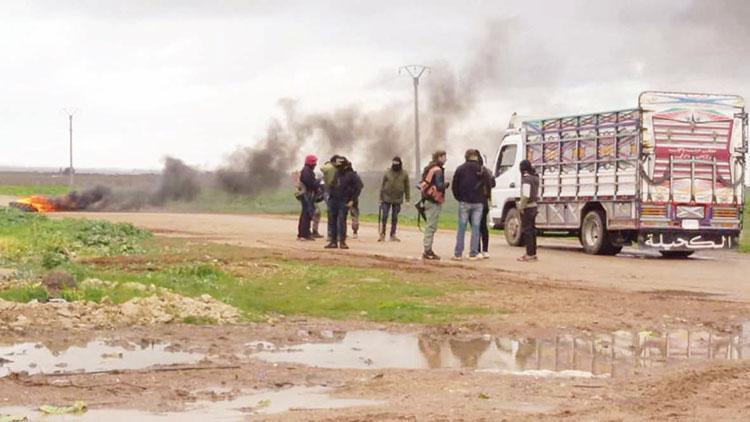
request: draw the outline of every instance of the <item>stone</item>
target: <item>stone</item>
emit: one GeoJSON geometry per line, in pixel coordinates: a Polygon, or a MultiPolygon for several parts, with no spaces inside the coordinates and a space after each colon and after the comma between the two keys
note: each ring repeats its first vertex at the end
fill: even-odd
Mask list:
{"type": "Polygon", "coordinates": [[[77,285],[75,278],[70,274],[64,271],[58,270],[49,271],[43,278],[42,283],[50,295],[56,295],[63,290],[70,289],[75,289],[77,285]]]}

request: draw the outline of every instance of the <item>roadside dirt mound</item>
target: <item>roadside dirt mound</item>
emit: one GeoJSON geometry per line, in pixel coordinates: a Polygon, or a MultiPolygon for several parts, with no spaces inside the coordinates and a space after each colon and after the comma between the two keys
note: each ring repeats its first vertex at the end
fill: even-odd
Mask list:
{"type": "Polygon", "coordinates": [[[206,294],[195,299],[162,290],[151,296],[137,297],[121,304],[114,304],[106,298],[100,303],[87,301],[67,302],[57,300],[49,303],[30,302],[26,303],[9,302],[0,299],[0,330],[7,329],[22,331],[27,327],[38,326],[56,326],[64,328],[108,328],[121,326],[161,324],[178,322],[224,324],[231,324],[240,322],[242,318],[240,311],[233,307],[216,300],[206,294]]]}

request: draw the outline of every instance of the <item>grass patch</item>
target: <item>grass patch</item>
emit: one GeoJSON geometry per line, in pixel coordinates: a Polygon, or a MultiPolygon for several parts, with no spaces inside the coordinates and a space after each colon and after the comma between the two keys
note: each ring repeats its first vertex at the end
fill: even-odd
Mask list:
{"type": "Polygon", "coordinates": [[[40,214],[23,212],[12,209],[0,209],[0,264],[18,266],[34,270],[51,269],[69,263],[73,258],[91,256],[108,256],[127,255],[146,252],[145,241],[151,237],[150,233],[140,230],[129,224],[115,224],[107,222],[77,219],[51,220],[40,214]]]}
{"type": "MultiPolygon", "coordinates": [[[[84,278],[93,277],[117,282],[119,286],[138,283],[166,288],[183,295],[193,297],[208,294],[243,311],[248,318],[257,319],[266,314],[277,313],[288,315],[303,315],[335,319],[360,318],[377,321],[433,323],[449,321],[460,315],[487,313],[486,309],[474,307],[459,307],[432,303],[432,299],[466,288],[456,283],[444,282],[428,285],[402,279],[388,271],[302,263],[296,261],[274,262],[275,270],[271,272],[240,276],[234,275],[208,264],[182,264],[151,272],[124,273],[111,268],[103,269],[92,266],[80,268],[76,276],[84,278]]],[[[113,298],[117,304],[123,298],[113,298]]]]}
{"type": "Polygon", "coordinates": [[[66,194],[70,191],[68,186],[64,185],[0,185],[0,195],[19,196],[42,195],[62,195],[66,194]]]}
{"type": "MultiPolygon", "coordinates": [[[[451,322],[464,316],[487,313],[489,308],[463,306],[444,303],[443,298],[452,293],[465,291],[470,288],[459,280],[447,280],[437,277],[427,279],[422,276],[385,269],[363,268],[307,262],[251,253],[249,257],[246,249],[215,245],[196,245],[180,240],[150,241],[151,235],[130,225],[79,219],[52,220],[41,214],[26,213],[11,209],[0,209],[0,265],[16,268],[30,280],[40,279],[46,270],[58,268],[72,274],[79,283],[79,288],[63,290],[60,296],[69,301],[84,301],[100,302],[106,297],[114,303],[123,303],[133,298],[157,294],[160,287],[188,297],[198,297],[204,293],[239,309],[249,320],[261,320],[269,314],[300,315],[336,319],[364,319],[378,321],[433,323],[451,322]],[[102,282],[94,282],[89,279],[106,280],[102,282]]],[[[45,300],[49,297],[43,287],[34,285],[0,291],[0,298],[24,303],[34,299],[45,300]]],[[[210,324],[216,322],[197,317],[186,317],[184,322],[194,324],[210,324]]]]}
{"type": "Polygon", "coordinates": [[[26,303],[35,299],[40,301],[44,301],[48,300],[48,293],[42,286],[21,286],[10,288],[11,289],[0,290],[0,298],[7,301],[20,302],[26,303]]]}

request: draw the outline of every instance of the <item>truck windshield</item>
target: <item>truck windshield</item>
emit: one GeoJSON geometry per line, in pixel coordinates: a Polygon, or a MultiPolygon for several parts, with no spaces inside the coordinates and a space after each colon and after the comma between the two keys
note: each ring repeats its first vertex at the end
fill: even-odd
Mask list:
{"type": "Polygon", "coordinates": [[[517,149],[517,145],[508,145],[501,148],[497,162],[495,172],[495,177],[496,177],[504,173],[512,167],[515,162],[516,155],[517,149]]]}

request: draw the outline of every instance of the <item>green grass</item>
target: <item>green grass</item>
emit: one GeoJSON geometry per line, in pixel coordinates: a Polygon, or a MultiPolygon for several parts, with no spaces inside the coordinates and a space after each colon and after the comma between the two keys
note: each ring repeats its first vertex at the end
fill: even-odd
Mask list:
{"type": "Polygon", "coordinates": [[[0,195],[17,196],[42,195],[63,195],[69,192],[68,186],[62,185],[0,185],[0,195]]]}
{"type": "Polygon", "coordinates": [[[34,285],[24,286],[9,288],[11,289],[0,290],[0,298],[7,301],[20,302],[25,303],[35,299],[41,301],[46,301],[48,298],[48,293],[43,287],[34,285]]]}
{"type": "MultiPolygon", "coordinates": [[[[200,245],[178,240],[151,240],[151,235],[130,225],[78,219],[52,220],[43,215],[2,208],[0,212],[0,266],[17,268],[26,280],[38,281],[52,268],[69,272],[78,282],[78,288],[63,290],[59,296],[69,301],[84,301],[101,302],[105,298],[114,303],[123,303],[133,298],[158,294],[164,289],[189,297],[207,294],[242,311],[249,320],[261,320],[270,314],[299,315],[337,319],[349,318],[382,321],[434,323],[451,321],[462,316],[487,313],[490,309],[447,304],[444,299],[448,295],[465,291],[469,288],[458,280],[427,279],[421,274],[402,273],[387,269],[362,268],[309,262],[248,253],[246,249],[216,245],[200,245]],[[90,279],[99,279],[107,282],[83,282],[90,279]]],[[[0,299],[22,302],[47,299],[49,293],[38,283],[0,291],[0,299]]],[[[190,316],[182,322],[193,324],[209,324],[214,322],[198,316],[190,316]]]]}
{"type": "MultiPolygon", "coordinates": [[[[189,297],[207,294],[244,312],[251,321],[269,313],[289,315],[303,315],[335,319],[360,318],[376,321],[384,321],[430,323],[447,321],[459,315],[478,314],[489,312],[485,308],[453,306],[433,303],[434,299],[466,288],[456,283],[442,282],[428,285],[402,279],[388,271],[303,263],[295,261],[274,262],[275,270],[268,274],[235,276],[209,264],[193,264],[172,266],[156,272],[129,272],[85,266],[71,269],[78,279],[92,277],[117,282],[118,288],[129,283],[140,283],[164,288],[189,297]]],[[[135,289],[126,294],[109,296],[116,304],[144,293],[135,289]]],[[[97,300],[90,292],[85,294],[91,299],[97,300]]],[[[187,321],[194,324],[200,321],[187,321]]]]}
{"type": "Polygon", "coordinates": [[[0,209],[0,265],[11,266],[34,270],[51,269],[70,262],[75,258],[91,256],[108,256],[127,255],[145,252],[145,241],[151,237],[150,233],[140,230],[129,224],[114,224],[110,222],[75,219],[52,220],[43,215],[23,212],[11,209],[0,209]]]}

